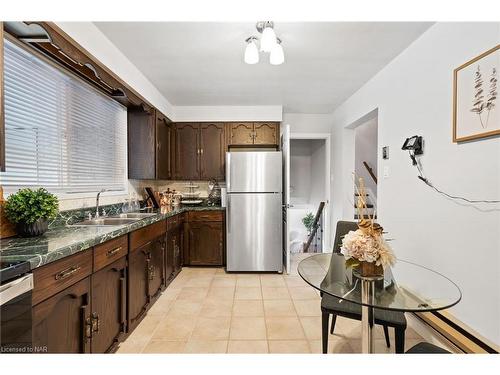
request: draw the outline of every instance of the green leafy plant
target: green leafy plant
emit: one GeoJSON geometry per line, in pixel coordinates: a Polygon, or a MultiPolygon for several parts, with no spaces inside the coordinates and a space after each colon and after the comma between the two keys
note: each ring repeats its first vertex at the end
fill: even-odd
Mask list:
{"type": "Polygon", "coordinates": [[[309,233],[312,231],[314,222],[314,217],[313,213],[309,212],[302,220],[302,222],[306,228],[309,233]]]}
{"type": "Polygon", "coordinates": [[[18,192],[9,196],[6,201],[5,210],[7,218],[13,223],[23,223],[30,224],[35,222],[39,219],[51,219],[55,217],[58,211],[58,200],[56,196],[50,193],[46,189],[42,188],[35,190],[25,188],[18,191],[18,192]]]}

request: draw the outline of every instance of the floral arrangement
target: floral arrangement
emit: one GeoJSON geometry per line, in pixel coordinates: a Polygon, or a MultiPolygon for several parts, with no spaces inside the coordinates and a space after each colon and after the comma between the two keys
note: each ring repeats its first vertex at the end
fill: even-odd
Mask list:
{"type": "Polygon", "coordinates": [[[365,274],[370,273],[378,274],[382,272],[384,268],[395,263],[395,257],[390,247],[383,237],[383,229],[379,224],[375,222],[374,215],[370,215],[366,213],[367,206],[366,201],[366,197],[363,179],[359,178],[359,187],[356,186],[358,197],[356,205],[359,219],[357,231],[350,231],[343,239],[341,248],[341,252],[346,259],[346,265],[354,267],[360,267],[369,269],[369,271],[361,272],[366,276],[365,274]],[[368,268],[366,263],[370,263],[368,268]]]}

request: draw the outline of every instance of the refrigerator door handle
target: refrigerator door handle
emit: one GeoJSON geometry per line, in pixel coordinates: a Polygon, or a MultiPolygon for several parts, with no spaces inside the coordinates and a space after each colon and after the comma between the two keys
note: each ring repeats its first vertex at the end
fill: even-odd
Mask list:
{"type": "Polygon", "coordinates": [[[230,181],[231,171],[230,162],[231,156],[230,158],[230,153],[227,152],[226,155],[226,186],[227,192],[231,192],[231,186],[230,181]]]}
{"type": "Polygon", "coordinates": [[[231,230],[231,213],[230,208],[231,194],[227,194],[226,197],[226,205],[227,219],[226,217],[227,223],[227,233],[230,234],[231,230]]]}

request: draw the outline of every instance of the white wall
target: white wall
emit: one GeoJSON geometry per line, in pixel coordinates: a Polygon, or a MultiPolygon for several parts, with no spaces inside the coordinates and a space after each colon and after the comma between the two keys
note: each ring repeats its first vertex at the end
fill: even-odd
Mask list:
{"type": "Polygon", "coordinates": [[[400,149],[405,138],[417,134],[425,138],[425,153],[422,159],[425,174],[438,187],[452,194],[479,199],[500,199],[500,137],[456,145],[452,141],[452,91],[453,69],[499,43],[500,39],[500,23],[438,23],[433,26],[336,110],[333,115],[333,171],[334,175],[333,198],[334,219],[338,220],[350,212],[348,197],[353,194],[350,175],[352,171],[353,143],[352,130],[345,128],[378,107],[378,129],[379,145],[390,147],[390,159],[382,161],[379,148],[378,171],[387,165],[390,169],[390,178],[379,178],[378,193],[379,221],[395,240],[392,244],[398,257],[418,263],[441,272],[456,282],[463,292],[463,300],[451,310],[452,314],[494,342],[500,344],[500,205],[468,205],[449,200],[433,191],[416,178],[417,174],[407,154],[400,149]]]}
{"type": "Polygon", "coordinates": [[[282,123],[290,125],[290,131],[293,133],[330,133],[333,121],[332,118],[332,114],[314,114],[292,113],[284,113],[282,123]]]}
{"type": "Polygon", "coordinates": [[[174,110],[174,116],[173,120],[178,122],[189,121],[282,121],[282,106],[176,106],[174,110]]]}
{"type": "Polygon", "coordinates": [[[377,140],[378,136],[377,121],[377,117],[375,117],[354,128],[355,138],[355,172],[357,177],[363,177],[366,188],[370,190],[375,196],[370,198],[375,198],[377,194],[377,185],[373,180],[363,163],[365,160],[373,170],[375,176],[378,176],[377,159],[377,140]]]}

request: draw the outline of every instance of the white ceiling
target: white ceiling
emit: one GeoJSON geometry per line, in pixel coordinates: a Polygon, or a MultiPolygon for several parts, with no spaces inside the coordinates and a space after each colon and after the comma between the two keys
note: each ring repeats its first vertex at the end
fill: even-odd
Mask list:
{"type": "Polygon", "coordinates": [[[275,31],[282,40],[286,60],[283,65],[273,66],[268,63],[268,54],[261,54],[260,64],[248,65],[243,62],[245,39],[252,35],[258,35],[254,23],[150,22],[96,22],[96,26],[130,59],[173,105],[283,105],[285,112],[318,113],[329,113],[349,97],[425,31],[432,23],[415,23],[373,22],[283,23],[275,22],[275,31]]]}

